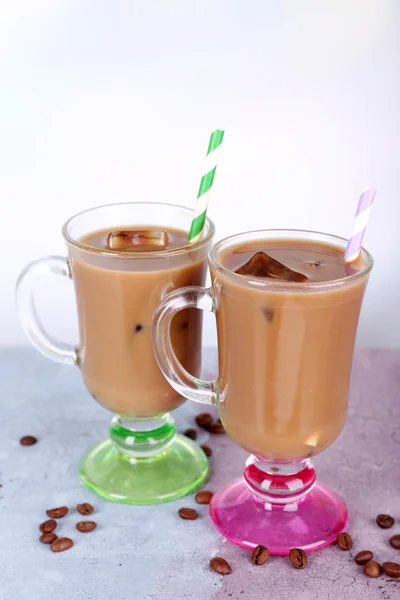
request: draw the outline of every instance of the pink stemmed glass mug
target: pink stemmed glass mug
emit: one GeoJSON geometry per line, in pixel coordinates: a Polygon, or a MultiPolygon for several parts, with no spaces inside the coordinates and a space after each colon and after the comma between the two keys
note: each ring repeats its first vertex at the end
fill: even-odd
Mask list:
{"type": "Polygon", "coordinates": [[[348,395],[355,339],[363,296],[373,263],[372,256],[362,249],[358,269],[348,268],[346,277],[324,282],[297,282],[240,275],[226,268],[221,260],[225,254],[251,242],[280,240],[332,246],[344,253],[347,240],[325,234],[293,230],[267,230],[238,234],[220,241],[210,249],[208,258],[212,279],[212,288],[188,287],[174,291],[162,300],[153,316],[153,345],[160,368],[171,385],[186,398],[217,406],[223,424],[230,437],[250,454],[242,477],[215,493],[210,505],[210,516],[216,528],[231,541],[249,549],[261,544],[269,548],[270,554],[287,555],[295,546],[309,552],[332,543],[347,524],[347,509],[344,500],[327,486],[318,482],[310,458],[332,444],[343,428],[347,415],[348,395]],[[211,311],[216,314],[219,366],[219,376],[215,382],[199,380],[185,370],[173,352],[170,335],[171,320],[180,311],[190,307],[211,311]]]}

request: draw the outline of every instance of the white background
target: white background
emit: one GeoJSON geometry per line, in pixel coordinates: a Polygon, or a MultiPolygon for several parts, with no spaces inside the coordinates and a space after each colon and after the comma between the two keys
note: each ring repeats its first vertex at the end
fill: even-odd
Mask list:
{"type": "MultiPolygon", "coordinates": [[[[233,232],[257,228],[286,227],[309,228],[349,236],[359,193],[368,184],[379,190],[364,243],[376,260],[361,319],[359,343],[365,346],[400,346],[400,328],[397,315],[400,298],[399,273],[400,243],[398,209],[400,182],[400,4],[399,0],[26,0],[0,0],[0,199],[1,205],[0,344],[27,343],[16,318],[13,291],[17,274],[27,262],[43,254],[65,253],[59,227],[69,216],[85,208],[105,203],[134,200],[168,201],[193,207],[209,134],[216,127],[227,129],[209,211],[216,224],[219,238],[233,232]]],[[[40,304],[51,331],[72,341],[77,334],[71,284],[54,279],[44,289],[40,304]]],[[[214,333],[211,318],[206,321],[206,343],[213,343],[214,333]]]]}

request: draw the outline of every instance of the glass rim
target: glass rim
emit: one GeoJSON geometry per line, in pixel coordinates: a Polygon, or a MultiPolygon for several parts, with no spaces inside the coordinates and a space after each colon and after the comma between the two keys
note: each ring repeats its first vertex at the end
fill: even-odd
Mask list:
{"type": "Polygon", "coordinates": [[[215,226],[212,220],[206,215],[206,219],[209,229],[206,235],[192,244],[188,243],[184,246],[178,248],[141,252],[136,252],[132,251],[123,253],[118,250],[106,250],[93,247],[78,240],[71,236],[68,230],[74,220],[78,218],[101,209],[112,208],[126,206],[162,206],[181,210],[188,214],[188,216],[193,214],[193,209],[179,205],[161,202],[123,202],[117,203],[101,205],[87,209],[75,214],[66,221],[62,227],[62,235],[67,242],[79,249],[92,253],[110,257],[127,259],[132,258],[142,258],[142,259],[183,254],[206,245],[211,240],[215,233],[215,226]]]}
{"type": "Polygon", "coordinates": [[[273,279],[262,279],[251,276],[246,276],[238,274],[224,266],[217,260],[216,253],[222,249],[230,242],[236,240],[248,241],[253,236],[259,236],[259,239],[268,239],[268,234],[277,234],[281,236],[281,239],[293,239],[293,234],[301,234],[321,237],[320,242],[327,241],[338,242],[342,245],[347,245],[348,239],[331,234],[311,230],[293,229],[277,229],[254,230],[228,236],[217,242],[210,249],[208,255],[209,262],[216,270],[221,272],[232,279],[240,285],[250,285],[253,289],[288,290],[299,291],[310,289],[316,290],[337,287],[361,279],[372,270],[374,263],[372,255],[362,246],[361,251],[362,255],[365,261],[365,265],[361,270],[344,277],[337,279],[319,282],[299,282],[280,281],[273,279]]]}

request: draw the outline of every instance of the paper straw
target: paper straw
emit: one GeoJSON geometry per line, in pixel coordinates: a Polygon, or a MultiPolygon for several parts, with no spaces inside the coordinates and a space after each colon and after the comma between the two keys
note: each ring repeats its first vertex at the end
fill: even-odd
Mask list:
{"type": "Polygon", "coordinates": [[[345,261],[350,263],[357,259],[361,250],[364,235],[374,200],[376,192],[373,188],[367,188],[361,195],[359,201],[355,217],[352,235],[349,240],[346,249],[344,257],[345,261]]]}
{"type": "Polygon", "coordinates": [[[196,204],[195,210],[188,237],[188,241],[193,243],[201,239],[206,217],[206,213],[208,206],[216,169],[218,150],[224,138],[224,130],[217,129],[210,136],[206,159],[206,164],[205,173],[201,179],[196,204]]]}

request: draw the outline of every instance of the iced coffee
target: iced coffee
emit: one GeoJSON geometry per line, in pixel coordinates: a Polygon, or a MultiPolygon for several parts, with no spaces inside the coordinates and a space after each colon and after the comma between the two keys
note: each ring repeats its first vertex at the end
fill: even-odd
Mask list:
{"type": "MultiPolygon", "coordinates": [[[[100,404],[117,414],[130,417],[152,417],[175,409],[183,400],[164,378],[157,364],[153,353],[151,335],[152,314],[159,301],[169,292],[181,287],[204,284],[206,269],[205,253],[197,254],[194,250],[189,260],[187,249],[187,232],[177,229],[143,225],[95,231],[82,237],[80,241],[87,250],[84,254],[75,252],[71,247],[70,261],[78,306],[81,344],[80,355],[82,373],[86,387],[100,404]]],[[[180,313],[173,322],[171,333],[175,352],[186,369],[198,375],[200,370],[201,330],[201,312],[190,309],[180,313]]]]}
{"type": "Polygon", "coordinates": [[[346,419],[352,358],[359,315],[367,279],[356,275],[364,266],[363,258],[357,264],[349,266],[343,261],[343,248],[311,239],[265,239],[237,242],[222,250],[211,265],[217,307],[216,314],[218,335],[220,415],[228,434],[250,453],[275,461],[291,461],[312,456],[331,444],[341,431],[346,419]]]}

